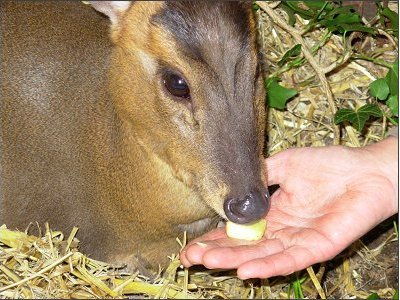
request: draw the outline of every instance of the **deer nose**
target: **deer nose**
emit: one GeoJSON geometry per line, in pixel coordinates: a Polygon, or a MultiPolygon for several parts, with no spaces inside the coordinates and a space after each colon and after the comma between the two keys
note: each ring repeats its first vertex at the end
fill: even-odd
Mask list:
{"type": "Polygon", "coordinates": [[[265,216],[269,208],[269,194],[267,189],[265,194],[260,192],[257,188],[248,194],[242,199],[236,198],[230,198],[224,201],[224,210],[226,215],[229,220],[235,223],[243,224],[258,220],[265,216]]]}

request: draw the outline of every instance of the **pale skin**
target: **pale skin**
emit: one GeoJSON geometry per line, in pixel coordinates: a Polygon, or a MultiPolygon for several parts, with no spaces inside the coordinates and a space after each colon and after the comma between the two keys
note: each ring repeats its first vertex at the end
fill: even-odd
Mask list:
{"type": "Polygon", "coordinates": [[[281,275],[286,275],[305,268],[316,263],[326,261],[334,257],[352,243],[381,222],[398,212],[398,138],[390,137],[382,141],[362,148],[351,148],[340,146],[335,146],[316,148],[302,148],[286,150],[267,159],[268,185],[279,184],[280,188],[271,197],[271,208],[266,218],[268,223],[266,233],[260,241],[248,242],[227,238],[224,228],[216,229],[192,241],[182,250],[180,257],[182,264],[187,267],[194,265],[201,264],[208,268],[237,269],[237,274],[240,279],[257,278],[265,278],[281,275]]]}

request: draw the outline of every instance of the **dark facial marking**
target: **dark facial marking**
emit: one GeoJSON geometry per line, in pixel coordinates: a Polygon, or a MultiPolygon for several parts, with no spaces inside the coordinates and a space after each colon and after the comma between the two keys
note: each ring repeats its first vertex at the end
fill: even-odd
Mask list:
{"type": "Polygon", "coordinates": [[[186,55],[198,60],[204,60],[203,56],[206,46],[203,42],[209,40],[208,35],[214,35],[216,39],[229,39],[234,34],[234,38],[240,41],[241,46],[245,48],[248,44],[249,34],[249,27],[248,22],[250,11],[249,9],[250,5],[245,3],[234,1],[167,1],[163,10],[152,18],[152,23],[160,25],[169,30],[176,40],[182,47],[186,55]]]}

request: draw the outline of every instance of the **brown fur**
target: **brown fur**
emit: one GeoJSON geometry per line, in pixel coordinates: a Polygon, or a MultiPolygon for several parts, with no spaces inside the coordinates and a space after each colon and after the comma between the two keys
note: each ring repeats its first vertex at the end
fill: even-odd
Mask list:
{"type": "MultiPolygon", "coordinates": [[[[261,76],[255,78],[257,62],[254,22],[251,17],[250,4],[247,5],[248,40],[234,39],[237,29],[229,16],[224,19],[224,4],[206,3],[192,19],[200,23],[199,34],[209,31],[211,36],[219,35],[217,40],[203,37],[199,47],[202,59],[190,56],[183,48],[182,41],[157,18],[165,12],[166,6],[163,2],[137,2],[120,14],[111,29],[113,47],[107,37],[109,22],[88,6],[74,2],[2,2],[0,7],[2,15],[2,67],[0,124],[1,128],[1,205],[0,222],[21,229],[32,221],[49,222],[53,228],[67,231],[78,225],[84,251],[96,258],[137,267],[139,258],[147,267],[166,262],[166,256],[179,249],[175,240],[186,229],[195,236],[214,226],[219,216],[225,217],[222,202],[229,196],[244,196],[252,186],[262,189],[266,182],[261,164],[264,127],[264,95],[261,76]],[[172,100],[165,91],[159,76],[165,67],[179,71],[187,78],[193,99],[190,105],[172,100]],[[201,9],[207,12],[221,13],[221,22],[213,25],[201,9]]],[[[181,9],[172,5],[169,9],[181,9]]]]}

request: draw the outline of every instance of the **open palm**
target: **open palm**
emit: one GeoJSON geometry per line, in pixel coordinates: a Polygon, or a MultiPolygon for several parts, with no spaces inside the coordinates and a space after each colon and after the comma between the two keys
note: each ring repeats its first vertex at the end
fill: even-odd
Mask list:
{"type": "Polygon", "coordinates": [[[181,253],[181,260],[184,265],[202,264],[209,268],[237,268],[238,276],[243,279],[256,277],[263,278],[279,275],[285,275],[333,257],[376,225],[396,212],[395,187],[382,170],[373,153],[365,149],[354,149],[339,146],[335,147],[289,149],[266,160],[269,185],[279,184],[280,188],[271,196],[271,208],[267,216],[267,230],[262,240],[255,242],[248,242],[227,238],[224,228],[214,230],[191,242],[181,253]]]}

